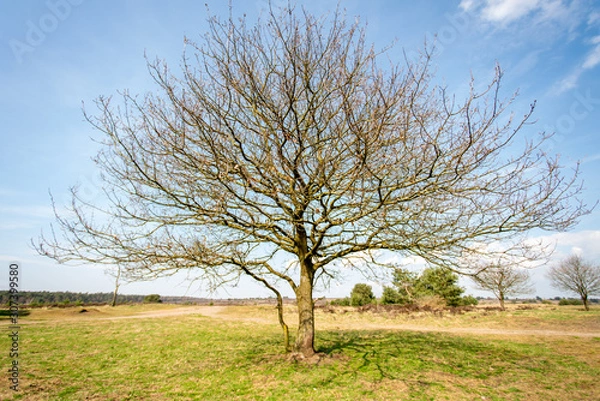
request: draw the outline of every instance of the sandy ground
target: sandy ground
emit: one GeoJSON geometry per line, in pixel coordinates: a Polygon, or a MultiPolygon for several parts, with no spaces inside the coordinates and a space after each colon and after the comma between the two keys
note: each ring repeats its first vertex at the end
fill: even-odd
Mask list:
{"type": "MultiPolygon", "coordinates": [[[[600,337],[600,332],[593,332],[527,329],[526,330],[506,329],[484,328],[444,328],[429,326],[405,324],[383,323],[365,323],[359,328],[369,330],[400,330],[424,332],[440,332],[460,334],[491,335],[514,336],[522,336],[526,335],[537,336],[563,336],[586,337],[600,337]]],[[[275,317],[268,319],[250,316],[242,316],[226,314],[227,306],[194,306],[169,310],[142,312],[138,314],[129,316],[109,317],[100,317],[92,319],[105,320],[138,319],[167,317],[197,314],[208,317],[230,321],[242,321],[269,324],[277,324],[275,317]]],[[[333,325],[329,324],[321,324],[319,328],[346,330],[344,329],[352,330],[357,328],[354,326],[345,327],[341,324],[337,323],[333,325]]]]}

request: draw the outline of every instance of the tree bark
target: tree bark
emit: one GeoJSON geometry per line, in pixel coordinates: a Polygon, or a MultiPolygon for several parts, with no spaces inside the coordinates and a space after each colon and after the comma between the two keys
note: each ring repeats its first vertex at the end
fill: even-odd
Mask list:
{"type": "Polygon", "coordinates": [[[582,299],[584,307],[586,311],[589,311],[589,307],[587,294],[586,296],[582,296],[582,299]]]}
{"type": "Polygon", "coordinates": [[[296,290],[296,294],[299,320],[299,324],[295,347],[295,352],[302,353],[305,357],[309,357],[315,354],[314,343],[314,335],[315,331],[314,322],[313,280],[313,274],[310,270],[310,267],[301,264],[301,275],[300,284],[296,290]]]}

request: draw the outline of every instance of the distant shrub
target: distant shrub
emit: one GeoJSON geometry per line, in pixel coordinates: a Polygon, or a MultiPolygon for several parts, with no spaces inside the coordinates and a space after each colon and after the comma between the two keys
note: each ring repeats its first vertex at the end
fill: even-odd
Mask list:
{"type": "Polygon", "coordinates": [[[458,305],[459,306],[473,306],[478,304],[478,302],[477,298],[476,298],[471,295],[467,295],[460,298],[458,305]]]}
{"type": "Polygon", "coordinates": [[[549,305],[554,304],[549,300],[542,300],[542,304],[547,305],[549,305]]]}
{"type": "Polygon", "coordinates": [[[399,293],[397,290],[391,287],[384,286],[383,288],[383,292],[381,300],[381,303],[385,305],[392,304],[403,304],[404,299],[399,293]]]}
{"type": "Polygon", "coordinates": [[[145,296],[143,300],[144,303],[162,303],[162,301],[159,294],[151,294],[146,296],[145,296]]]}
{"type": "Polygon", "coordinates": [[[347,298],[338,299],[334,299],[330,301],[330,305],[337,306],[350,306],[350,298],[346,297],[347,298]]]}
{"type": "Polygon", "coordinates": [[[561,299],[559,302],[560,307],[561,306],[576,305],[583,305],[583,304],[582,300],[578,299],[561,299]]]}
{"type": "Polygon", "coordinates": [[[373,302],[375,298],[372,291],[372,287],[369,285],[361,283],[357,283],[354,287],[351,293],[350,301],[352,306],[362,306],[367,305],[373,302]]]}

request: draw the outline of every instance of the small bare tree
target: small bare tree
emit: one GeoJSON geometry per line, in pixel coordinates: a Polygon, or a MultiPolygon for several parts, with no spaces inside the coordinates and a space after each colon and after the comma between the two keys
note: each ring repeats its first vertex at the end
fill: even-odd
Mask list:
{"type": "Polygon", "coordinates": [[[113,294],[111,302],[112,307],[116,306],[117,302],[118,294],[119,289],[122,284],[122,281],[121,276],[122,270],[120,266],[115,267],[117,268],[106,270],[105,273],[113,278],[114,278],[114,287],[113,294]]]}
{"type": "Polygon", "coordinates": [[[478,288],[482,290],[492,292],[499,302],[502,310],[505,310],[505,299],[509,296],[532,293],[534,290],[530,281],[530,276],[527,271],[503,264],[491,264],[472,278],[478,288]]]}
{"type": "Polygon", "coordinates": [[[63,263],[72,260],[120,265],[130,278],[150,278],[190,269],[215,287],[238,280],[241,275],[249,276],[279,296],[280,285],[288,285],[296,295],[299,318],[294,350],[307,356],[314,354],[314,285],[344,272],[339,266],[351,259],[356,268],[366,267],[358,259],[376,263],[381,250],[420,256],[430,263],[462,271],[457,261],[488,243],[502,241],[519,244],[522,234],[531,229],[563,230],[572,227],[588,209],[576,199],[581,190],[576,171],[566,177],[556,159],[543,153],[544,135],[519,144],[519,132],[527,124],[534,106],[519,120],[505,114],[510,103],[499,100],[501,69],[487,88],[476,92],[475,85],[462,103],[432,84],[429,53],[400,65],[379,63],[387,51],[377,52],[365,43],[365,32],[358,22],[348,25],[339,10],[326,19],[288,8],[272,11],[262,23],[249,27],[244,19],[210,20],[210,29],[200,46],[188,40],[181,77],[173,75],[162,61],[149,62],[149,70],[161,92],[139,98],[124,92],[119,108],[108,98],[98,99],[98,115],[86,117],[103,135],[104,147],[95,160],[104,174],[107,205],[88,204],[74,188],[70,214],[57,215],[58,229],[36,241],[39,252],[63,263]]]}
{"type": "Polygon", "coordinates": [[[577,255],[571,255],[557,265],[551,266],[547,274],[552,283],[555,288],[577,294],[580,296],[586,311],[590,310],[588,299],[590,295],[600,295],[600,266],[585,260],[577,255]]]}

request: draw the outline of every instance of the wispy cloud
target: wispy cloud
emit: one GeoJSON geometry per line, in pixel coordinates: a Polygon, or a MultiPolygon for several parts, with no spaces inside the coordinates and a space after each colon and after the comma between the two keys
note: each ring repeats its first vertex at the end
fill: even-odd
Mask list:
{"type": "MultiPolygon", "coordinates": [[[[518,24],[518,29],[526,29],[526,25],[535,29],[547,28],[543,34],[536,31],[536,36],[549,34],[557,41],[559,37],[563,40],[572,41],[581,34],[573,32],[584,26],[583,33],[596,32],[600,24],[600,12],[590,13],[585,1],[571,0],[462,0],[459,6],[462,10],[476,16],[482,21],[500,29],[507,29],[518,24]]],[[[582,42],[590,48],[585,55],[575,62],[575,66],[552,86],[550,94],[559,95],[577,87],[583,74],[597,67],[600,63],[600,35],[589,37],[581,37],[582,42]]]]}
{"type": "Polygon", "coordinates": [[[572,71],[565,77],[554,84],[550,92],[555,95],[559,95],[572,89],[576,88],[579,80],[584,71],[582,68],[578,67],[572,71]]]}
{"type": "Polygon", "coordinates": [[[582,66],[585,69],[591,69],[597,66],[600,62],[600,36],[595,36],[589,41],[595,47],[588,53],[582,66]]]}
{"type": "Polygon", "coordinates": [[[557,233],[536,237],[531,240],[541,241],[546,244],[556,246],[556,252],[553,259],[559,259],[564,257],[571,253],[579,253],[588,258],[594,259],[600,257],[600,252],[597,245],[600,243],[600,230],[583,230],[585,231],[573,232],[567,232],[557,233]]]}
{"type": "Polygon", "coordinates": [[[583,164],[600,160],[600,153],[597,153],[597,154],[586,157],[581,161],[581,164],[583,164]]]}
{"type": "Polygon", "coordinates": [[[562,0],[462,0],[459,7],[464,11],[478,14],[485,21],[501,25],[507,25],[528,16],[534,16],[537,22],[549,21],[559,19],[564,19],[569,13],[569,3],[562,0]]]}
{"type": "Polygon", "coordinates": [[[522,17],[530,13],[539,7],[539,0],[488,0],[482,11],[483,18],[489,21],[504,23],[509,23],[522,17]]]}
{"type": "Polygon", "coordinates": [[[587,54],[581,63],[572,69],[572,71],[565,77],[556,83],[551,91],[554,95],[559,95],[563,93],[576,88],[582,75],[588,71],[597,67],[600,63],[600,36],[595,36],[589,43],[593,45],[593,47],[587,54]]]}

